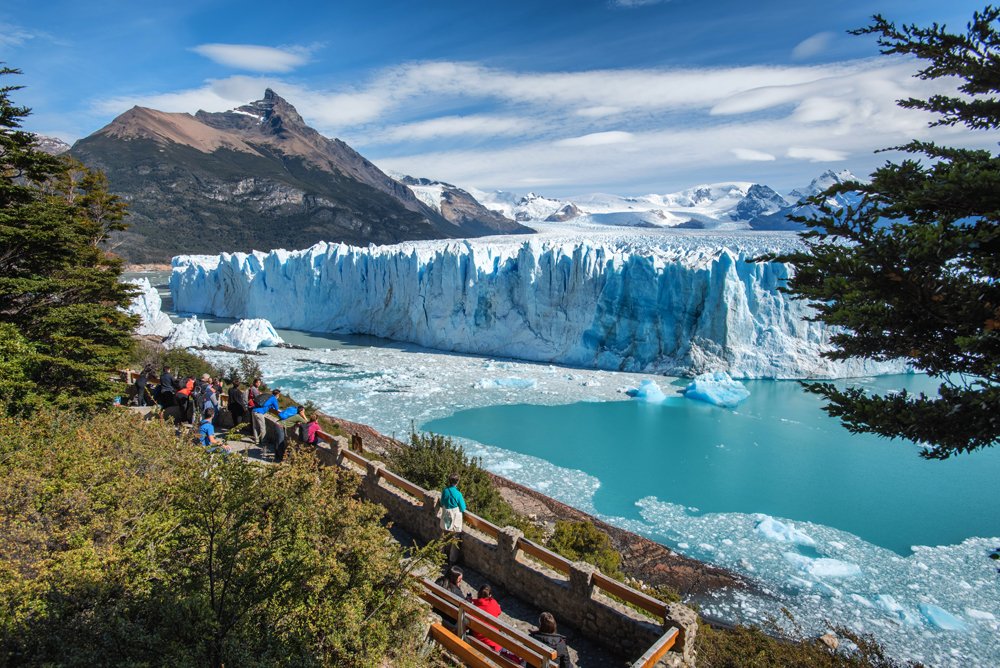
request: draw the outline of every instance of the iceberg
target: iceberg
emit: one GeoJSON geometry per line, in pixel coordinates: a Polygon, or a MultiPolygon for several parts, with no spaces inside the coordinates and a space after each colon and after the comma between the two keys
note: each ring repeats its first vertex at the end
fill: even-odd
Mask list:
{"type": "Polygon", "coordinates": [[[534,389],[537,385],[536,379],[509,377],[509,378],[483,379],[476,383],[474,387],[478,389],[496,389],[500,388],[509,389],[534,389]]]}
{"type": "Polygon", "coordinates": [[[965,622],[951,613],[936,605],[930,604],[920,604],[919,609],[921,613],[930,624],[939,629],[950,631],[966,631],[968,628],[965,622]]]}
{"type": "Polygon", "coordinates": [[[658,384],[654,381],[648,379],[641,381],[639,388],[629,389],[625,394],[639,400],[649,403],[659,403],[665,400],[666,396],[658,384]]]}
{"type": "Polygon", "coordinates": [[[267,319],[254,318],[252,319],[244,319],[228,327],[220,333],[212,336],[215,345],[220,345],[247,351],[256,350],[260,347],[273,347],[285,342],[277,333],[271,323],[267,319]]]}
{"type": "Polygon", "coordinates": [[[727,372],[720,371],[710,373],[700,374],[684,389],[684,395],[689,398],[702,401],[723,407],[733,408],[750,396],[749,392],[741,382],[733,380],[727,372]]]}
{"type": "Polygon", "coordinates": [[[902,364],[861,360],[835,361],[823,358],[833,330],[808,319],[810,308],[779,291],[793,269],[784,263],[752,261],[762,253],[796,249],[800,242],[793,234],[718,236],[645,231],[593,236],[588,240],[550,236],[428,241],[362,248],[323,242],[305,250],[174,257],[170,285],[177,310],[234,318],[266,318],[277,327],[343,334],[368,334],[436,349],[592,368],[672,375],[692,375],[719,368],[742,378],[823,378],[871,375],[904,371],[902,364]]]}
{"type": "Polygon", "coordinates": [[[163,345],[168,349],[208,346],[215,344],[215,339],[206,331],[205,323],[195,316],[191,316],[175,326],[173,330],[164,340],[163,345]]]}
{"type": "Polygon", "coordinates": [[[862,569],[856,564],[836,559],[823,557],[813,558],[791,552],[787,552],[782,555],[788,562],[802,573],[811,576],[816,580],[827,579],[837,579],[852,578],[860,575],[862,569]]]}
{"type": "Polygon", "coordinates": [[[162,301],[156,289],[152,286],[146,277],[136,279],[132,279],[127,282],[138,287],[141,291],[134,296],[130,304],[126,309],[127,313],[140,316],[140,323],[136,330],[137,334],[143,335],[168,336],[172,331],[174,326],[168,315],[162,312],[162,301]]]}
{"type": "Polygon", "coordinates": [[[766,538],[773,541],[789,543],[812,547],[816,546],[815,540],[807,534],[796,528],[789,523],[787,524],[767,515],[758,515],[758,521],[755,527],[756,531],[761,534],[766,538]]]}

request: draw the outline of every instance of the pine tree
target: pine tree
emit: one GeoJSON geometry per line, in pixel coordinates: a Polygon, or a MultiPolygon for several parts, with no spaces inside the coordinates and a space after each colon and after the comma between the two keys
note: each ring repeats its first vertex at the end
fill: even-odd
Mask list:
{"type": "MultiPolygon", "coordinates": [[[[914,141],[896,148],[914,156],[897,164],[888,162],[873,173],[869,183],[852,182],[836,185],[810,201],[823,212],[814,219],[798,219],[814,228],[803,235],[806,250],[776,258],[796,265],[796,274],[787,287],[794,297],[809,300],[816,310],[816,319],[844,330],[833,338],[835,347],[828,358],[899,359],[941,381],[937,396],[907,393],[872,395],[856,388],[839,389],[828,383],[807,383],[806,388],[828,400],[825,410],[853,432],[868,432],[891,438],[906,438],[925,444],[924,457],[939,459],[993,445],[1000,439],[1000,155],[988,151],[940,146],[932,142],[914,141]],[[823,203],[829,196],[853,191],[862,195],[859,204],[837,211],[823,203]]],[[[975,13],[964,34],[949,33],[944,25],[898,27],[876,14],[871,25],[854,33],[877,35],[883,54],[910,54],[928,63],[915,75],[922,79],[958,79],[958,94],[898,101],[901,106],[933,112],[940,117],[931,125],[963,125],[972,130],[996,130],[1000,125],[1000,20],[1000,9],[989,6],[975,13]]]]}
{"type": "MultiPolygon", "coordinates": [[[[0,86],[0,322],[14,325],[34,358],[28,367],[33,388],[24,388],[25,393],[37,393],[58,406],[92,408],[109,404],[119,388],[111,379],[111,374],[126,363],[131,347],[130,333],[136,322],[120,310],[128,304],[133,289],[119,281],[122,265],[101,248],[112,231],[123,229],[124,204],[108,192],[106,178],[69,159],[49,156],[38,149],[34,135],[19,128],[30,110],[14,105],[9,96],[21,86],[0,86]]],[[[0,77],[21,73],[17,69],[1,68],[0,77]]],[[[6,401],[8,408],[15,411],[18,401],[6,401]]]]}

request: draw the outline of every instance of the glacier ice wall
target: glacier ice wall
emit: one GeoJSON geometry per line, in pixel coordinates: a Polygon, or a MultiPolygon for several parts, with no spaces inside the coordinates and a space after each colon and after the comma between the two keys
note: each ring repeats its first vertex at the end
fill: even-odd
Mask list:
{"type": "MultiPolygon", "coordinates": [[[[685,375],[720,370],[742,378],[828,378],[899,372],[902,365],[861,362],[838,363],[819,357],[828,347],[830,329],[806,320],[807,306],[787,298],[778,289],[790,273],[786,264],[751,262],[764,249],[719,245],[718,240],[667,238],[652,243],[625,241],[496,240],[421,242],[364,248],[322,243],[302,251],[174,257],[170,285],[177,310],[232,318],[267,317],[275,326],[312,331],[369,334],[438,349],[597,368],[685,375]]],[[[794,236],[780,242],[787,248],[794,236]]]]}

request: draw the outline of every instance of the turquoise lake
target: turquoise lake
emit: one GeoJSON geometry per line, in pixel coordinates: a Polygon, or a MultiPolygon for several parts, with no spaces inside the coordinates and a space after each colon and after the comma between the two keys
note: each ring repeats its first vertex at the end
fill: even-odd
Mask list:
{"type": "MultiPolygon", "coordinates": [[[[758,513],[821,524],[846,531],[905,556],[914,545],[950,545],[974,536],[1000,536],[1000,451],[991,449],[938,462],[921,459],[916,444],[850,433],[820,409],[820,399],[804,392],[796,382],[746,381],[751,396],[734,411],[678,397],[656,405],[639,401],[587,402],[556,406],[515,404],[469,409],[421,425],[424,430],[468,439],[543,459],[563,468],[581,470],[601,481],[592,503],[600,514],[638,518],[637,501],[646,497],[697,508],[700,513],[758,513]]],[[[922,376],[897,376],[863,380],[867,388],[929,390],[935,385],[922,376]]]]}

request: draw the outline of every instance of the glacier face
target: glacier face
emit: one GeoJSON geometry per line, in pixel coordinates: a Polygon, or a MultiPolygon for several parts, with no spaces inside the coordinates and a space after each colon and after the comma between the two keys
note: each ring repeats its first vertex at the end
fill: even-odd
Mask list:
{"type": "Polygon", "coordinates": [[[170,285],[177,310],[237,318],[267,318],[278,327],[327,332],[369,334],[443,350],[508,357],[594,368],[686,375],[723,370],[742,378],[828,378],[899,372],[901,365],[860,362],[837,363],[819,357],[828,346],[830,330],[806,319],[808,308],[777,291],[790,272],[786,264],[751,262],[760,252],[789,249],[798,241],[794,235],[720,236],[660,232],[596,236],[587,241],[554,235],[461,241],[416,242],[367,248],[321,243],[302,251],[174,257],[170,285]]]}

